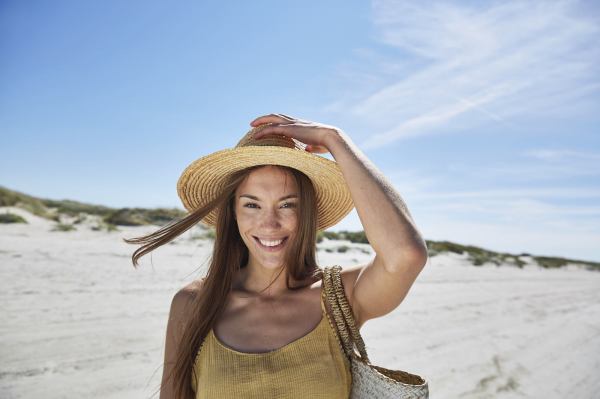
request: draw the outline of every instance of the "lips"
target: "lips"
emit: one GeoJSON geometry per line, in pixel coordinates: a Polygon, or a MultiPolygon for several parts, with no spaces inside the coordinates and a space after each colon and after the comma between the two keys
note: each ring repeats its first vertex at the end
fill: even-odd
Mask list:
{"type": "MultiPolygon", "coordinates": [[[[282,248],[286,244],[288,237],[284,237],[282,242],[279,244],[275,246],[266,246],[262,244],[258,238],[258,237],[253,236],[253,237],[259,246],[263,249],[267,251],[276,251],[282,248]]],[[[264,240],[267,241],[278,241],[273,239],[272,239],[270,240],[264,240]]]]}

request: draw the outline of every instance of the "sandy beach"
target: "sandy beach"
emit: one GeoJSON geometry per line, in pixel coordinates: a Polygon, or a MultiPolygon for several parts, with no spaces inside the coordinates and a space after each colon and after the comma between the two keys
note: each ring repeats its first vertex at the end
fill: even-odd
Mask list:
{"type": "MultiPolygon", "coordinates": [[[[0,224],[0,261],[2,306],[0,396],[5,399],[32,398],[150,398],[158,388],[162,371],[164,336],[171,298],[179,288],[202,276],[211,253],[212,241],[195,238],[204,231],[198,227],[187,232],[175,241],[142,258],[140,269],[133,269],[130,256],[137,247],[123,242],[121,238],[138,236],[156,230],[155,226],[121,227],[116,232],[92,231],[92,221],[79,224],[76,231],[50,231],[55,223],[32,215],[19,208],[1,208],[23,216],[29,224],[0,224]]],[[[531,263],[522,269],[508,265],[472,266],[464,257],[454,254],[443,254],[431,258],[402,304],[385,317],[368,321],[361,330],[372,362],[377,365],[419,374],[429,380],[430,398],[598,398],[600,384],[600,273],[577,268],[545,269],[531,263]]],[[[374,255],[369,245],[327,240],[318,245],[318,264],[349,266],[366,262],[374,255]],[[345,244],[351,249],[343,253],[324,251],[345,244]]]]}

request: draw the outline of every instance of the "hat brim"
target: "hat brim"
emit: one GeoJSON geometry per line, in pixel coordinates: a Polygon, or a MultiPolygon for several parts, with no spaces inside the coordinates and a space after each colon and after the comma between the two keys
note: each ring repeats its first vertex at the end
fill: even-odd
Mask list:
{"type": "MultiPolygon", "coordinates": [[[[227,177],[232,173],[246,168],[258,165],[278,165],[290,167],[300,171],[309,177],[315,188],[317,212],[317,230],[321,231],[338,223],[354,208],[353,202],[339,165],[335,162],[320,156],[301,150],[290,148],[270,146],[246,146],[218,151],[198,159],[192,163],[184,170],[177,183],[177,192],[185,208],[191,212],[214,199],[220,194],[227,177]]],[[[215,208],[200,221],[207,226],[215,226],[217,218],[217,209],[215,208]]]]}

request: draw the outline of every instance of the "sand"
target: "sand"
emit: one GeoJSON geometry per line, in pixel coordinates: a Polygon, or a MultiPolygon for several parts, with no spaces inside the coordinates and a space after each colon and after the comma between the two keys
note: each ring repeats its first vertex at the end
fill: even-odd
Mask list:
{"type": "MultiPolygon", "coordinates": [[[[190,281],[203,276],[211,251],[212,241],[192,238],[203,232],[199,227],[187,232],[175,241],[142,258],[140,269],[133,269],[130,258],[135,246],[124,243],[121,238],[142,235],[157,227],[121,227],[118,232],[92,231],[93,218],[77,226],[77,231],[51,231],[54,223],[15,208],[1,208],[23,215],[30,223],[26,225],[0,225],[0,288],[2,303],[0,398],[150,398],[157,388],[161,377],[166,323],[171,299],[175,292],[190,281]]],[[[462,255],[446,254],[431,258],[401,305],[387,316],[367,321],[361,330],[372,362],[377,365],[419,374],[429,380],[430,398],[598,398],[600,386],[600,274],[574,267],[549,271],[532,264],[522,269],[507,265],[471,266],[462,255]]],[[[367,262],[373,255],[370,246],[337,241],[325,241],[319,245],[318,260],[320,265],[350,266],[367,262]],[[347,244],[351,249],[344,253],[328,253],[323,249],[347,244]]]]}

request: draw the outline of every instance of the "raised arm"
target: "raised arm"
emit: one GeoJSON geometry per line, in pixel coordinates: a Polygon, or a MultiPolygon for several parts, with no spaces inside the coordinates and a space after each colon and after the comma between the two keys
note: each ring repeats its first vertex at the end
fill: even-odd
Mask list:
{"type": "Polygon", "coordinates": [[[282,134],[296,139],[307,144],[307,151],[318,153],[330,152],[341,169],[366,235],[376,254],[373,260],[367,265],[344,270],[343,277],[345,288],[359,326],[369,319],[379,317],[390,312],[400,304],[427,261],[427,247],[414,222],[403,199],[383,174],[352,141],[341,129],[320,123],[302,120],[281,114],[270,114],[258,118],[251,122],[252,126],[270,124],[255,134],[256,139],[272,133],[282,134]]]}
{"type": "Polygon", "coordinates": [[[369,319],[380,317],[394,310],[403,300],[427,261],[427,247],[401,196],[378,168],[369,160],[343,131],[337,129],[328,138],[326,145],[340,167],[348,185],[358,214],[370,244],[375,252],[375,257],[366,265],[348,269],[347,273],[352,277],[349,289],[350,295],[350,302],[359,326],[369,319]]]}

